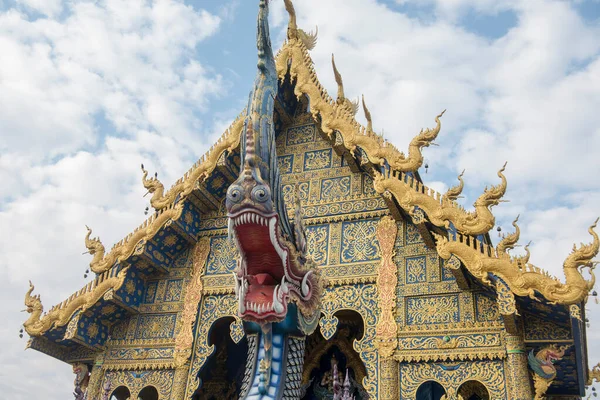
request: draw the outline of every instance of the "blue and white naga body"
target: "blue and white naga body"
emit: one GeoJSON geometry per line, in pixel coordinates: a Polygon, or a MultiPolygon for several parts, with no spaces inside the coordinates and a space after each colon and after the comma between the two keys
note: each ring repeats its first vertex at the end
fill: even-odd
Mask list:
{"type": "Polygon", "coordinates": [[[244,320],[249,346],[247,368],[240,399],[300,399],[305,337],[316,329],[320,310],[321,281],[314,265],[306,256],[306,239],[298,203],[293,226],[288,219],[280,188],[280,174],[278,169],[273,115],[278,83],[268,25],[268,1],[260,0],[257,35],[258,71],[254,86],[250,95],[240,152],[241,156],[240,175],[228,189],[226,200],[229,222],[229,235],[241,254],[235,276],[239,316],[244,320]]]}

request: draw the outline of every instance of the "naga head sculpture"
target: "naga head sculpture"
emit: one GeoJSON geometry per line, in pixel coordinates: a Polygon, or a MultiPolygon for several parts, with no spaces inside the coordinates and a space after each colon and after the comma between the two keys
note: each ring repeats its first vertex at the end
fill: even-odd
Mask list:
{"type": "MultiPolygon", "coordinates": [[[[300,237],[301,233],[298,229],[293,233],[284,232],[283,226],[287,221],[287,215],[278,213],[274,201],[273,191],[268,181],[264,179],[250,146],[247,146],[246,163],[239,177],[228,189],[226,199],[229,221],[229,232],[239,251],[240,257],[237,270],[235,274],[236,292],[239,302],[238,310],[241,317],[254,322],[262,323],[283,321],[287,313],[288,304],[292,299],[298,303],[301,308],[309,308],[316,303],[318,296],[318,276],[307,268],[310,264],[300,250],[305,239],[300,237]]],[[[250,139],[253,135],[252,124],[248,123],[246,132],[250,139]]],[[[300,226],[301,222],[297,221],[295,225],[300,226]]]]}
{"type": "Polygon", "coordinates": [[[243,319],[261,324],[284,321],[287,313],[289,301],[295,301],[302,312],[309,315],[315,310],[319,297],[319,283],[317,274],[310,269],[304,253],[305,234],[299,216],[294,219],[295,230],[291,228],[280,188],[280,177],[277,160],[273,119],[274,105],[278,82],[268,30],[268,5],[265,0],[261,0],[258,21],[257,43],[258,51],[258,74],[250,96],[247,117],[242,135],[240,174],[227,190],[226,204],[229,220],[229,233],[240,254],[237,271],[235,272],[236,292],[239,302],[238,313],[243,319]]]}

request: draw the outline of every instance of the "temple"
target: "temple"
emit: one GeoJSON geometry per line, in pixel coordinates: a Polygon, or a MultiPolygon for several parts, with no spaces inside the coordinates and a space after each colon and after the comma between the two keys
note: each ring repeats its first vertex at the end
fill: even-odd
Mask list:
{"type": "Polygon", "coordinates": [[[319,82],[310,54],[318,35],[298,28],[292,0],[284,0],[289,16],[287,39],[275,57],[269,36],[267,0],[260,0],[257,25],[257,73],[246,108],[213,146],[168,190],[142,166],[142,183],[151,195],[152,216],[108,251],[89,227],[85,241],[95,279],[46,313],[32,283],[26,294],[28,347],[68,363],[75,374],[74,396],[77,400],[286,399],[357,399],[482,400],[581,399],[593,378],[600,379],[600,366],[588,369],[584,306],[594,286],[593,270],[600,243],[592,223],[589,242],[565,250],[564,279],[560,281],[529,262],[529,249],[523,257],[509,254],[521,236],[516,218],[513,230],[493,246],[490,232],[496,225],[491,209],[502,201],[507,185],[504,166],[499,166],[498,179],[478,197],[472,210],[466,210],[456,202],[464,186],[462,174],[457,185],[441,195],[425,185],[418,171],[423,165],[422,150],[432,144],[441,131],[442,113],[412,139],[405,155],[375,132],[367,106],[345,98],[342,77],[332,58],[332,72],[338,85],[336,97],[331,97],[319,82]],[[364,127],[354,118],[361,105],[369,123],[364,127]]]}

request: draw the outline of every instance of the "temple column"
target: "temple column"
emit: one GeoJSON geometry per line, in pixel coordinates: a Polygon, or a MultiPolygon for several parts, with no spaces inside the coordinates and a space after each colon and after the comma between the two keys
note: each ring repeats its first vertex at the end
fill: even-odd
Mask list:
{"type": "Polygon", "coordinates": [[[506,339],[507,347],[506,375],[507,379],[506,385],[509,399],[520,400],[529,400],[533,398],[527,360],[527,354],[524,342],[520,335],[507,335],[506,339]]]}
{"type": "Polygon", "coordinates": [[[183,365],[178,367],[175,369],[174,380],[170,398],[172,400],[181,400],[185,399],[186,390],[187,386],[188,376],[190,364],[188,362],[183,365]]]}
{"type": "Polygon", "coordinates": [[[380,358],[379,365],[378,399],[385,400],[398,400],[400,395],[399,384],[399,363],[392,358],[380,358]]]}
{"type": "Polygon", "coordinates": [[[394,248],[398,229],[396,223],[392,217],[386,216],[379,221],[377,228],[377,236],[381,258],[381,263],[378,269],[377,283],[378,299],[378,321],[376,327],[376,343],[378,348],[379,366],[378,398],[384,400],[398,399],[400,394],[399,389],[399,363],[392,358],[397,346],[397,335],[398,329],[394,315],[396,303],[397,268],[393,260],[395,252],[394,248]]]}
{"type": "Polygon", "coordinates": [[[87,390],[87,400],[100,400],[101,396],[101,385],[104,374],[103,366],[104,358],[104,354],[99,354],[96,358],[94,362],[90,376],[89,382],[87,390]]]}

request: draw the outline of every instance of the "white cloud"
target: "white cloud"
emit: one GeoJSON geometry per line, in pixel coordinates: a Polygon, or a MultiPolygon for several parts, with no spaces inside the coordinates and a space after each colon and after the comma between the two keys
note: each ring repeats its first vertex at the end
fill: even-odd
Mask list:
{"type": "Polygon", "coordinates": [[[47,309],[84,285],[83,273],[91,257],[82,255],[85,224],[89,224],[109,248],[143,221],[148,198],[143,198],[140,163],[144,163],[168,185],[183,174],[207,148],[199,132],[213,133],[212,121],[201,114],[224,86],[221,76],[197,60],[196,47],[219,28],[220,18],[205,11],[197,10],[176,1],[115,1],[36,2],[29,0],[25,8],[0,11],[0,151],[0,246],[1,316],[5,323],[0,330],[0,363],[6,366],[0,374],[0,390],[4,396],[16,399],[36,398],[42,384],[45,398],[56,399],[71,395],[73,378],[69,367],[36,351],[22,352],[26,341],[18,341],[18,329],[27,316],[19,312],[28,279],[32,279],[47,309]],[[31,17],[27,13],[34,9],[47,17],[31,17]]]}

